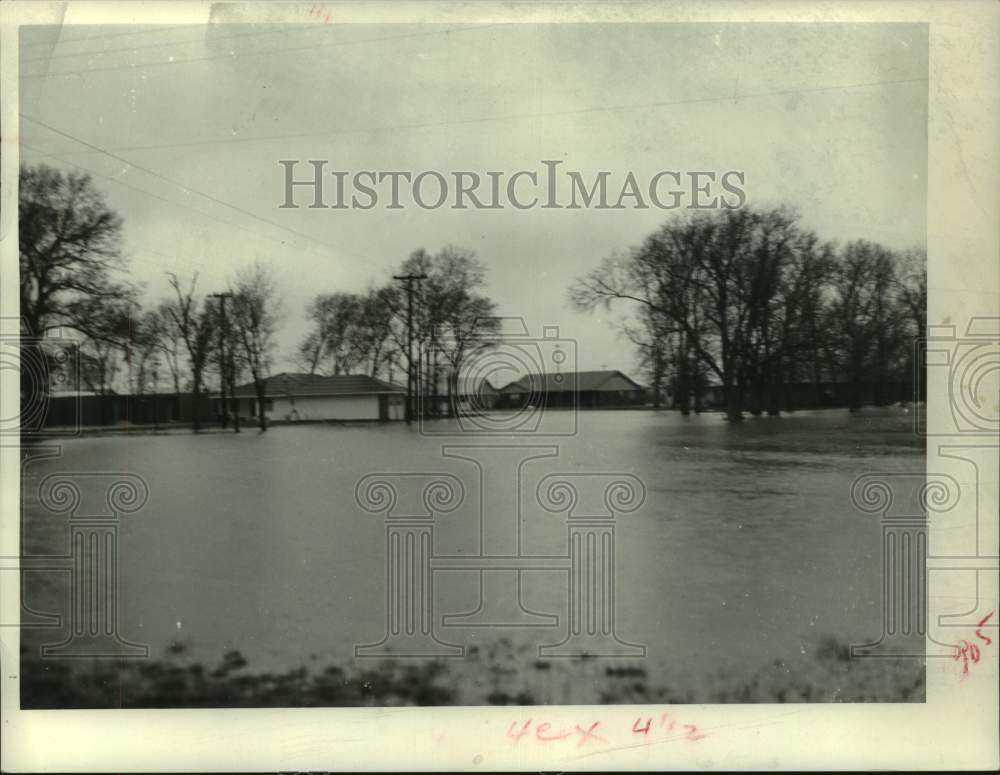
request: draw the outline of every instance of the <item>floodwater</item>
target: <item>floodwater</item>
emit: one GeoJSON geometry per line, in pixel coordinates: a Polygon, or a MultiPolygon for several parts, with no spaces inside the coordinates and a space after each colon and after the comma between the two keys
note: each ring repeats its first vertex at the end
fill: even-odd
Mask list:
{"type": "MultiPolygon", "coordinates": [[[[717,414],[686,417],[666,411],[592,411],[581,413],[573,436],[436,436],[400,424],[286,426],[237,434],[216,432],[93,436],[60,441],[62,454],[25,464],[24,553],[63,554],[68,551],[67,516],[46,511],[37,494],[39,483],[52,472],[133,473],[146,481],[150,497],[140,511],[122,517],[119,547],[119,632],[128,640],[149,645],[153,657],[179,642],[193,658],[210,663],[235,648],[258,670],[285,670],[306,664],[351,664],[356,646],[381,641],[386,631],[386,528],[383,515],[361,509],[354,492],[359,479],[377,472],[405,485],[404,474],[450,473],[462,482],[466,498],[455,510],[435,517],[433,553],[437,556],[527,555],[559,558],[567,554],[567,518],[541,507],[538,485],[549,473],[573,474],[580,487],[579,513],[600,513],[602,485],[618,474],[632,474],[645,486],[645,499],[635,511],[616,517],[614,554],[615,629],[620,640],[646,647],[646,677],[655,685],[658,669],[691,676],[746,670],[809,653],[828,636],[843,644],[872,642],[881,634],[879,517],[852,508],[850,484],[864,472],[923,472],[924,443],[913,435],[913,414],[898,407],[850,415],[846,410],[807,412],[730,424],[717,414]]],[[[478,609],[480,576],[475,569],[434,571],[434,629],[442,642],[485,647],[502,640],[537,658],[536,646],[561,642],[567,635],[567,574],[557,558],[552,568],[521,572],[521,609],[516,604],[515,572],[490,572],[491,608],[478,617],[440,619],[478,609]],[[492,611],[508,626],[466,626],[489,623],[492,611]]],[[[66,611],[68,574],[25,574],[25,603],[36,611],[66,611]]],[[[58,630],[24,630],[28,646],[60,640],[58,630]]],[[[76,477],[87,487],[105,487],[113,479],[76,477]]],[[[451,428],[443,422],[429,427],[438,433],[451,428]]]]}

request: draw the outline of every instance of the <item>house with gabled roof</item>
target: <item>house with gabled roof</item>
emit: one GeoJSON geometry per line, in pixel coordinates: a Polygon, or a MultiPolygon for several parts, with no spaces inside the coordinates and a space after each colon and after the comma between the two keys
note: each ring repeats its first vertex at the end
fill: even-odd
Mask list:
{"type": "Polygon", "coordinates": [[[618,370],[599,370],[594,371],[536,374],[528,374],[501,388],[499,392],[498,408],[515,408],[527,406],[601,408],[644,406],[647,400],[646,388],[618,370]]]}
{"type": "Polygon", "coordinates": [[[237,387],[234,392],[237,410],[241,417],[254,418],[262,411],[270,422],[323,421],[357,421],[404,420],[406,389],[397,385],[365,375],[325,375],[285,372],[265,378],[263,407],[259,406],[257,393],[252,382],[237,387]]]}

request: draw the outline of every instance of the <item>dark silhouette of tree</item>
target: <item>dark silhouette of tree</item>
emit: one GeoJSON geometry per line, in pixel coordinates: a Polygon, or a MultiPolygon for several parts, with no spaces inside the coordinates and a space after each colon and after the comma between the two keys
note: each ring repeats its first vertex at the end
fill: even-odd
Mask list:
{"type": "MultiPolygon", "coordinates": [[[[488,347],[499,326],[495,303],[480,292],[485,286],[486,268],[473,252],[448,245],[435,255],[423,249],[416,250],[400,267],[399,274],[423,274],[427,277],[420,282],[415,295],[414,316],[414,359],[423,358],[422,385],[417,389],[425,395],[424,408],[431,406],[431,397],[440,395],[442,371],[449,413],[453,412],[460,387],[462,370],[470,353],[484,347],[488,347]]],[[[405,333],[406,301],[402,294],[397,293],[392,296],[396,320],[395,341],[405,361],[406,357],[405,333]]]]}
{"type": "Polygon", "coordinates": [[[357,294],[345,292],[323,293],[314,298],[306,314],[313,327],[299,348],[299,358],[309,373],[348,374],[365,358],[359,351],[353,330],[362,313],[363,299],[357,294]]]}
{"type": "Polygon", "coordinates": [[[850,385],[849,407],[853,412],[861,407],[863,400],[863,386],[866,381],[874,382],[876,403],[882,403],[884,382],[903,341],[898,308],[894,306],[895,274],[895,257],[891,252],[876,244],[857,240],[845,246],[834,267],[831,278],[832,295],[829,308],[830,328],[835,334],[834,369],[846,375],[850,385]]]}
{"type": "Polygon", "coordinates": [[[196,433],[201,429],[200,400],[204,371],[214,347],[217,317],[213,307],[203,298],[195,297],[197,273],[192,279],[187,288],[183,288],[176,274],[168,273],[169,281],[175,293],[175,300],[164,305],[166,310],[180,334],[188,355],[192,384],[193,416],[193,429],[196,433]]]}
{"type": "Polygon", "coordinates": [[[266,379],[269,375],[277,331],[280,323],[281,305],[273,275],[265,266],[257,263],[238,272],[235,277],[232,288],[231,323],[237,345],[238,358],[247,369],[253,382],[257,401],[259,426],[261,431],[267,431],[267,420],[265,411],[266,397],[266,379]]]}
{"type": "Polygon", "coordinates": [[[926,276],[917,253],[909,260],[913,270],[902,285],[898,268],[900,256],[873,243],[853,242],[839,252],[799,224],[796,216],[786,208],[743,208],[682,216],[669,221],[637,247],[607,258],[571,286],[568,297],[583,312],[625,301],[639,312],[625,334],[636,344],[646,367],[662,370],[665,357],[677,406],[688,412],[690,395],[700,396],[705,372],[718,380],[729,420],[739,420],[745,411],[774,414],[795,407],[787,389],[792,384],[812,383],[817,402],[824,377],[851,385],[850,407],[857,408],[863,399],[863,384],[873,384],[876,404],[889,401],[889,385],[897,384],[906,362],[907,336],[926,325],[926,276]]]}
{"type": "Polygon", "coordinates": [[[183,373],[181,362],[182,351],[185,346],[181,332],[171,311],[172,305],[170,301],[162,301],[155,310],[156,319],[155,324],[157,332],[157,346],[165,361],[171,376],[172,385],[174,393],[180,393],[182,388],[181,378],[183,373]]]}
{"type": "Polygon", "coordinates": [[[31,363],[46,357],[44,339],[54,328],[80,337],[81,375],[84,384],[94,384],[97,392],[106,392],[113,380],[121,340],[117,326],[122,305],[132,304],[137,292],[134,287],[115,278],[116,271],[126,267],[120,249],[122,220],[107,205],[89,176],[63,172],[44,165],[19,167],[19,269],[21,333],[26,339],[21,351],[21,402],[32,400],[31,391],[48,391],[46,382],[33,377],[31,363]]]}
{"type": "Polygon", "coordinates": [[[927,260],[926,251],[922,249],[914,249],[904,253],[898,262],[896,278],[898,286],[897,297],[905,315],[909,320],[906,337],[908,344],[909,379],[911,384],[915,383],[917,390],[910,391],[916,400],[926,400],[926,364],[923,358],[918,355],[916,345],[918,339],[927,336],[927,260]]]}
{"type": "Polygon", "coordinates": [[[22,165],[20,169],[19,198],[19,254],[21,315],[29,335],[42,336],[53,327],[69,327],[87,334],[96,299],[112,302],[133,299],[135,291],[129,285],[114,281],[113,272],[126,267],[120,251],[121,218],[108,208],[101,193],[95,189],[89,176],[72,173],[66,174],[45,165],[33,167],[22,165]]]}

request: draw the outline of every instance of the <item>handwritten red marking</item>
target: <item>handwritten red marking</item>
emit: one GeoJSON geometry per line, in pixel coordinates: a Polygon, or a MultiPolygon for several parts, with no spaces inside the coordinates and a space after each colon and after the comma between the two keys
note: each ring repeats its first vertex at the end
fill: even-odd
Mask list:
{"type": "Polygon", "coordinates": [[[561,731],[557,734],[549,735],[548,732],[551,727],[550,723],[544,722],[537,726],[535,735],[537,739],[543,742],[546,742],[564,739],[572,734],[572,731],[561,731]]]}
{"type": "Polygon", "coordinates": [[[706,735],[702,734],[698,734],[698,726],[691,724],[685,724],[684,728],[690,730],[686,736],[687,739],[692,740],[698,740],[703,739],[706,735]]]}
{"type": "Polygon", "coordinates": [[[600,724],[600,722],[594,722],[586,731],[582,729],[580,725],[576,725],[575,729],[581,736],[577,746],[579,747],[583,746],[587,741],[592,739],[596,742],[600,742],[607,743],[606,739],[596,734],[595,731],[600,724]]]}
{"type": "Polygon", "coordinates": [[[977,628],[975,632],[976,636],[985,641],[986,645],[990,645],[992,643],[992,639],[982,633],[979,628],[985,626],[988,621],[992,618],[994,611],[992,611],[978,623],[977,628]]]}
{"type": "MultiPolygon", "coordinates": [[[[964,639],[959,642],[957,653],[953,657],[954,661],[962,660],[962,680],[969,674],[970,665],[974,665],[980,662],[982,655],[980,647],[976,644],[964,639]]],[[[989,646],[993,640],[981,632],[980,628],[986,625],[988,621],[993,617],[995,611],[992,611],[979,622],[975,631],[975,635],[984,642],[984,647],[989,646]]]]}
{"type": "MultiPolygon", "coordinates": [[[[536,722],[532,719],[512,721],[507,728],[506,735],[513,745],[517,745],[524,737],[537,743],[548,744],[563,740],[574,739],[578,748],[590,745],[627,744],[626,735],[643,735],[647,743],[653,741],[653,735],[659,730],[660,735],[681,725],[670,718],[670,714],[663,713],[655,727],[653,717],[636,717],[630,729],[626,726],[608,725],[606,721],[599,720],[573,724],[572,728],[560,725],[556,726],[546,721],[536,722]]],[[[682,725],[685,732],[684,739],[698,741],[707,736],[696,724],[687,723],[682,725]]],[[[679,737],[660,739],[665,742],[679,737]]]]}
{"type": "Polygon", "coordinates": [[[977,645],[963,639],[960,643],[959,653],[955,656],[954,660],[963,659],[963,675],[967,675],[969,670],[970,659],[973,664],[977,664],[980,660],[981,654],[980,650],[977,645]]]}
{"type": "Polygon", "coordinates": [[[515,743],[519,742],[522,737],[526,735],[531,724],[531,719],[528,719],[523,725],[518,733],[514,734],[514,729],[518,722],[512,722],[506,734],[513,739],[515,743]]]}

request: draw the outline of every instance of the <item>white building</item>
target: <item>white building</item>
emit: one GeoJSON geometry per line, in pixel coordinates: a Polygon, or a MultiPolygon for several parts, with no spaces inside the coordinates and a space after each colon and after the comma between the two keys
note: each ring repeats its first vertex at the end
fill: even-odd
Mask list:
{"type": "MultiPolygon", "coordinates": [[[[298,373],[283,373],[266,378],[265,383],[264,413],[270,422],[323,421],[357,421],[404,420],[405,388],[364,375],[349,375],[327,376],[298,373]]],[[[258,417],[257,395],[252,382],[238,387],[235,392],[239,414],[246,419],[258,417]]]]}

